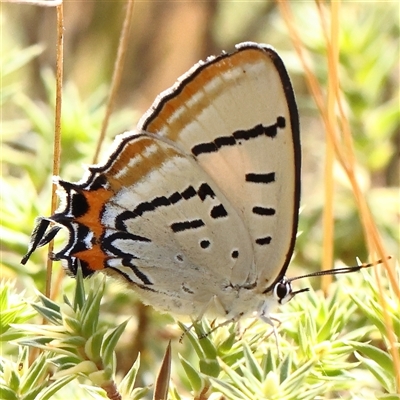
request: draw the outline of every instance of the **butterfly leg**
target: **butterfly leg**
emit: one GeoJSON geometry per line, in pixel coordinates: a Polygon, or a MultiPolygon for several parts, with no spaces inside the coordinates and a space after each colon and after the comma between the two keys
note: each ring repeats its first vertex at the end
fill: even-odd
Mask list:
{"type": "Polygon", "coordinates": [[[208,336],[215,331],[221,327],[231,323],[233,323],[239,320],[243,315],[243,313],[240,313],[240,314],[225,321],[212,328],[211,330],[207,332],[202,334],[199,338],[200,339],[204,338],[208,336]]]}
{"type": "Polygon", "coordinates": [[[273,321],[278,322],[278,327],[280,326],[281,322],[277,319],[273,317],[270,317],[264,314],[259,314],[259,318],[264,322],[271,326],[272,328],[272,332],[275,338],[275,340],[277,351],[278,358],[281,359],[281,356],[279,346],[278,336],[276,327],[273,321]]]}
{"type": "MultiPolygon", "coordinates": [[[[185,334],[193,328],[196,323],[200,321],[209,309],[213,309],[216,315],[224,315],[228,314],[223,305],[217,296],[218,295],[214,295],[206,304],[196,318],[193,320],[191,325],[185,329],[180,338],[179,341],[181,343],[183,339],[185,334]]],[[[220,327],[234,321],[238,320],[243,314],[234,317],[227,320],[220,324],[219,324],[208,332],[203,334],[199,337],[200,339],[206,337],[220,327]]]]}
{"type": "MultiPolygon", "coordinates": [[[[203,334],[198,338],[200,339],[205,338],[218,329],[223,326],[237,321],[243,316],[243,313],[239,313],[239,314],[232,317],[217,325],[210,330],[210,331],[203,334]]],[[[216,295],[214,295],[211,300],[212,300],[214,308],[218,315],[227,315],[228,313],[223,306],[223,305],[219,299],[216,295]]]]}

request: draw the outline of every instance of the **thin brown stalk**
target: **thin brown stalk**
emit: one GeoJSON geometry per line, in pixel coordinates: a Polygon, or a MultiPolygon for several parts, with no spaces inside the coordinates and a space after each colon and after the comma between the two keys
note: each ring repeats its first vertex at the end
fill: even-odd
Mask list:
{"type": "MultiPolygon", "coordinates": [[[[57,19],[57,36],[56,59],[56,90],[55,113],[55,128],[53,150],[53,175],[58,177],[60,170],[61,138],[61,120],[62,98],[63,70],[63,47],[64,31],[63,8],[63,3],[62,3],[56,7],[57,19]]],[[[46,284],[45,295],[50,298],[51,295],[52,261],[49,256],[53,251],[54,245],[51,241],[48,247],[48,255],[46,271],[46,284]]],[[[57,186],[53,183],[52,187],[51,210],[51,215],[56,211],[58,198],[56,192],[57,186]]]]}
{"type": "Polygon", "coordinates": [[[102,145],[104,141],[110,117],[113,111],[115,101],[120,85],[127,48],[129,43],[129,34],[131,26],[134,3],[134,0],[127,0],[127,8],[125,13],[125,17],[120,37],[116,59],[114,65],[114,69],[108,101],[107,103],[105,116],[102,125],[93,159],[94,164],[98,162],[98,160],[102,145]]]}

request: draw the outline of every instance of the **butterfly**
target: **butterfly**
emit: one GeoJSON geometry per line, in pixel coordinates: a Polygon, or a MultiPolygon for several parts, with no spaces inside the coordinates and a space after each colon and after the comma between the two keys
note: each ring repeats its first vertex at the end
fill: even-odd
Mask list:
{"type": "MultiPolygon", "coordinates": [[[[285,274],[292,257],[297,232],[301,177],[301,151],[299,119],[294,93],[286,68],[276,51],[268,45],[247,42],[237,45],[234,53],[225,53],[199,62],[180,78],[174,86],[160,94],[138,123],[137,130],[117,136],[113,150],[104,163],[90,166],[85,177],[78,183],[57,180],[61,206],[50,218],[38,218],[28,251],[21,263],[26,263],[33,251],[51,241],[62,227],[69,232],[68,241],[61,250],[52,255],[52,260],[61,260],[71,274],[76,274],[79,264],[85,277],[99,271],[123,280],[148,304],[159,310],[180,316],[223,318],[228,321],[257,313],[262,320],[271,324],[270,312],[276,305],[285,303],[295,295],[308,289],[292,290],[291,282],[299,277],[288,279],[285,274]]],[[[352,272],[370,264],[363,264],[358,266],[314,273],[306,276],[352,272]]]]}

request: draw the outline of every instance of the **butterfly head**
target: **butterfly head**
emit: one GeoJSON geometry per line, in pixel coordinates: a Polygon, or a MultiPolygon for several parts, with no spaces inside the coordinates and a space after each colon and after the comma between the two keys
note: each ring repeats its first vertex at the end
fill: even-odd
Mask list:
{"type": "MultiPolygon", "coordinates": [[[[309,288],[305,288],[293,291],[291,283],[292,281],[301,279],[326,275],[330,275],[345,274],[358,271],[361,269],[366,268],[379,264],[383,262],[383,260],[379,260],[373,263],[359,263],[358,265],[349,267],[339,268],[312,273],[295,277],[289,279],[285,276],[279,279],[274,285],[272,290],[274,299],[281,305],[285,304],[289,301],[296,295],[303,292],[309,291],[309,288]]],[[[388,257],[389,260],[392,257],[388,257]]]]}
{"type": "Polygon", "coordinates": [[[309,291],[309,288],[306,288],[295,291],[293,291],[291,283],[291,280],[284,276],[276,283],[273,289],[273,295],[277,302],[281,305],[285,304],[292,299],[295,295],[300,293],[303,292],[309,291]]]}

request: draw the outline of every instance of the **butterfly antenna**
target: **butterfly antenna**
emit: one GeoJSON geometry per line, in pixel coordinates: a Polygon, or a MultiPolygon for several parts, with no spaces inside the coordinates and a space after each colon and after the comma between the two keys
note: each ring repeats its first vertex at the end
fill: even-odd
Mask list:
{"type": "MultiPolygon", "coordinates": [[[[300,279],[310,277],[314,277],[326,275],[330,275],[345,274],[355,272],[365,268],[368,268],[377,265],[381,264],[385,261],[383,259],[379,259],[378,261],[371,263],[361,263],[359,259],[357,258],[358,265],[354,266],[339,268],[316,272],[299,276],[289,279],[287,280],[290,282],[300,279]]],[[[388,260],[392,258],[391,256],[388,256],[387,259],[388,260]]]]}

